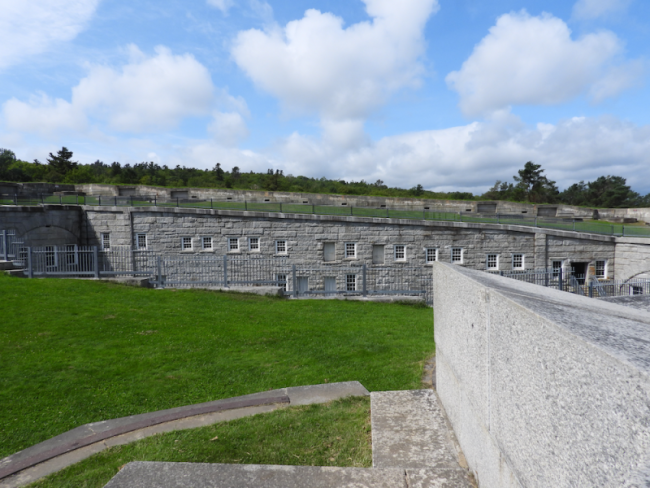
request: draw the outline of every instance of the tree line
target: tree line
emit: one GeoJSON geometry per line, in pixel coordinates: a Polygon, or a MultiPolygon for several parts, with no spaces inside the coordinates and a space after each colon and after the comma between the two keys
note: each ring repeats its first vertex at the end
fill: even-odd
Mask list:
{"type": "Polygon", "coordinates": [[[469,192],[434,192],[426,190],[420,185],[407,189],[388,187],[381,179],[373,183],[363,181],[349,181],[288,175],[284,175],[282,170],[267,169],[266,173],[244,172],[236,166],[227,172],[218,162],[212,169],[200,169],[177,166],[173,168],[151,162],[144,162],[132,165],[115,162],[107,164],[99,160],[91,164],[81,164],[73,159],[73,152],[64,147],[55,154],[50,153],[45,163],[35,160],[31,163],[17,159],[12,150],[0,149],[0,181],[21,182],[43,182],[73,184],[91,183],[125,185],[145,185],[167,187],[193,187],[337,194],[460,200],[504,200],[535,203],[563,203],[573,205],[610,208],[650,206],[650,194],[642,196],[630,188],[622,176],[602,176],[591,182],[580,181],[560,192],[555,183],[546,177],[540,165],[528,161],[513,178],[513,182],[498,181],[485,194],[475,195],[469,192]]]}

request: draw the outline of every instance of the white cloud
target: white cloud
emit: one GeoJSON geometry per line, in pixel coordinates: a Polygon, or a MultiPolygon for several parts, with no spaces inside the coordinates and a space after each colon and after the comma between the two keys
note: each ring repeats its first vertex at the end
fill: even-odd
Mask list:
{"type": "Polygon", "coordinates": [[[0,0],[0,69],[26,60],[29,56],[50,50],[59,43],[74,39],[87,25],[99,4],[99,0],[0,0]]]}
{"type": "Polygon", "coordinates": [[[245,122],[241,114],[236,112],[216,112],[213,116],[213,120],[207,129],[214,137],[218,143],[226,147],[231,147],[235,146],[241,141],[247,137],[249,133],[245,122]]]}
{"type": "Polygon", "coordinates": [[[157,46],[155,56],[147,57],[135,47],[130,47],[131,60],[119,69],[103,66],[91,66],[89,73],[72,91],[71,103],[60,99],[51,100],[46,96],[35,97],[27,103],[12,99],[4,104],[3,113],[6,126],[11,130],[42,133],[51,133],[70,128],[81,129],[87,116],[106,123],[113,129],[126,132],[138,132],[173,128],[184,117],[206,115],[211,112],[214,99],[213,87],[210,75],[206,68],[190,55],[174,55],[166,48],[157,46]]]}
{"type": "Polygon", "coordinates": [[[622,44],[615,34],[605,31],[587,35],[577,40],[571,39],[571,31],[563,21],[548,14],[537,17],[533,17],[524,11],[501,16],[485,38],[479,43],[460,69],[449,74],[446,79],[449,87],[459,93],[461,110],[468,116],[483,115],[513,105],[529,104],[540,105],[556,104],[567,101],[591,88],[595,100],[614,95],[633,84],[639,73],[639,64],[630,63],[614,66],[614,62],[622,50],[622,44]]]}
{"type": "Polygon", "coordinates": [[[391,93],[402,87],[417,85],[423,69],[418,60],[424,51],[423,29],[428,17],[438,9],[437,0],[405,0],[401,2],[390,0],[364,0],[371,21],[358,23],[344,28],[342,19],[331,14],[309,9],[302,19],[289,22],[284,28],[274,25],[265,32],[256,29],[240,32],[234,41],[232,53],[237,64],[259,87],[280,99],[286,109],[299,113],[317,113],[325,120],[346,120],[363,119],[374,109],[383,104],[391,93]]]}
{"type": "Polygon", "coordinates": [[[220,10],[225,14],[227,13],[230,8],[234,5],[234,1],[232,0],[207,0],[207,3],[212,6],[215,7],[220,10]]]}
{"type": "Polygon", "coordinates": [[[561,189],[580,180],[592,180],[602,175],[612,174],[624,176],[639,191],[650,192],[650,126],[641,127],[612,118],[574,118],[555,124],[539,124],[534,127],[527,126],[517,117],[505,112],[488,121],[440,130],[424,131],[389,137],[349,150],[340,150],[334,145],[293,134],[279,147],[286,173],[374,181],[380,179],[391,185],[409,188],[421,183],[426,188],[441,191],[454,191],[461,190],[482,193],[498,179],[509,181],[526,162],[531,160],[542,165],[548,177],[557,181],[561,189]]]}
{"type": "Polygon", "coordinates": [[[580,19],[592,19],[604,16],[613,13],[624,11],[630,5],[632,0],[578,0],[574,6],[573,11],[573,17],[580,19]]]}

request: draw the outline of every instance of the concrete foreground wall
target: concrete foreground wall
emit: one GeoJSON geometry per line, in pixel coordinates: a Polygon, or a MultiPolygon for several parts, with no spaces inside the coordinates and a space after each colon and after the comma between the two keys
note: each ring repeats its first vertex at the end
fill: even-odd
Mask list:
{"type": "Polygon", "coordinates": [[[650,487],[650,314],[639,310],[557,291],[437,262],[433,267],[437,390],[469,465],[481,488],[540,487],[650,487]]]}

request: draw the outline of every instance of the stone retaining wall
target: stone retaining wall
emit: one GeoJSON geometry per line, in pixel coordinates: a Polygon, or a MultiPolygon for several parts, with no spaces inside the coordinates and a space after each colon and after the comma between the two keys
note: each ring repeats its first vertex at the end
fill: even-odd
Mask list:
{"type": "Polygon", "coordinates": [[[633,487],[650,486],[650,313],[445,264],[437,263],[434,267],[434,293],[437,390],[468,463],[481,488],[536,488],[582,486],[633,487]]]}

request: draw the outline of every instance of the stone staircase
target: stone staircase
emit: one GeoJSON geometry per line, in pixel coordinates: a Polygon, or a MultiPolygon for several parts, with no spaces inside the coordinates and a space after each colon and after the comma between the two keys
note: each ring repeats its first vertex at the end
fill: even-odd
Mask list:
{"type": "Polygon", "coordinates": [[[298,466],[246,465],[154,462],[134,462],[127,464],[104,488],[177,488],[191,486],[195,488],[295,488],[299,487],[324,488],[470,488],[475,486],[465,464],[464,458],[456,442],[434,390],[417,390],[413,391],[377,392],[371,393],[373,468],[354,468],[298,466]]]}

